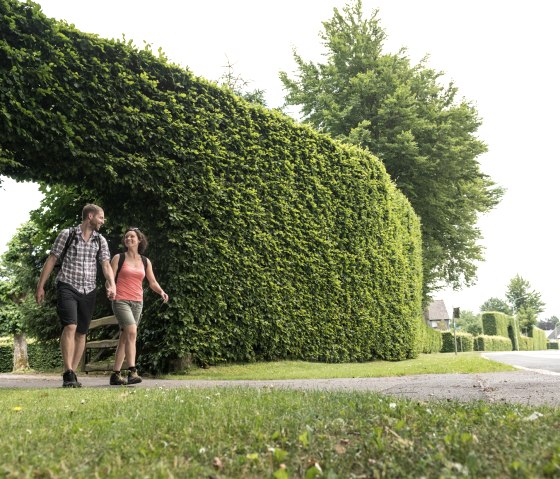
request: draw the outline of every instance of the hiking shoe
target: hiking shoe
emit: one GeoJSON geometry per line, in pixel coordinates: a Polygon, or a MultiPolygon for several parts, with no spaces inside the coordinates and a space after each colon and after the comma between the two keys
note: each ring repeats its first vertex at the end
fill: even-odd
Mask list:
{"type": "Polygon", "coordinates": [[[66,388],[74,388],[79,387],[82,385],[78,386],[77,378],[72,370],[68,370],[63,373],[63,387],[66,388]]]}
{"type": "Polygon", "coordinates": [[[129,371],[128,378],[128,385],[141,383],[142,382],[142,378],[138,375],[137,371],[129,371]]]}
{"type": "Polygon", "coordinates": [[[126,385],[127,383],[126,379],[122,376],[120,372],[114,372],[111,374],[110,381],[110,385],[126,385]]]}
{"type": "Polygon", "coordinates": [[[77,385],[73,387],[81,388],[82,387],[82,383],[78,381],[78,379],[76,373],[73,371],[72,370],[73,377],[76,384],[77,385]]]}

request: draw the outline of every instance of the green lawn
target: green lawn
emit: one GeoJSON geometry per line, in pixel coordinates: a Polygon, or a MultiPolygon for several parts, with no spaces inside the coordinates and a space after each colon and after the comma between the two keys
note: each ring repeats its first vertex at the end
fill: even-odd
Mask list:
{"type": "Polygon", "coordinates": [[[178,376],[172,378],[231,380],[249,380],[300,379],[313,378],[317,379],[336,378],[401,376],[418,374],[443,373],[475,373],[509,371],[517,370],[510,366],[482,358],[480,352],[470,352],[456,354],[450,353],[424,354],[415,359],[394,362],[380,361],[361,363],[328,364],[297,361],[285,361],[218,366],[205,369],[199,368],[191,368],[186,375],[178,376]]]}
{"type": "Polygon", "coordinates": [[[413,401],[397,399],[367,392],[333,392],[278,390],[274,388],[137,389],[124,387],[111,389],[0,390],[0,477],[13,478],[244,478],[407,478],[411,477],[452,478],[560,477],[560,409],[499,404],[413,401]]]}

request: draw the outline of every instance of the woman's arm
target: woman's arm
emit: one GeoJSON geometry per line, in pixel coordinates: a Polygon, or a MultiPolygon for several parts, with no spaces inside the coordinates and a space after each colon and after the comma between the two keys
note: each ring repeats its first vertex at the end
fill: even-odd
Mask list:
{"type": "Polygon", "coordinates": [[[153,272],[151,261],[148,258],[147,260],[146,279],[148,280],[149,286],[156,294],[160,295],[165,303],[167,302],[169,298],[168,296],[161,287],[157,281],[153,272]]]}

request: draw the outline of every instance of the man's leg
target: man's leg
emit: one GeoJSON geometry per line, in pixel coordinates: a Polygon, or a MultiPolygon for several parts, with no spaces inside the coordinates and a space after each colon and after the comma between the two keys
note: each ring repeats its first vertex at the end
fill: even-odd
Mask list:
{"type": "Polygon", "coordinates": [[[71,370],[73,369],[73,360],[75,353],[75,340],[76,324],[69,324],[64,327],[60,340],[60,344],[62,356],[63,361],[64,371],[71,370]]]}
{"type": "Polygon", "coordinates": [[[73,340],[74,347],[73,349],[72,364],[72,368],[75,372],[77,370],[81,360],[85,348],[86,336],[85,334],[81,334],[76,331],[73,340]]]}

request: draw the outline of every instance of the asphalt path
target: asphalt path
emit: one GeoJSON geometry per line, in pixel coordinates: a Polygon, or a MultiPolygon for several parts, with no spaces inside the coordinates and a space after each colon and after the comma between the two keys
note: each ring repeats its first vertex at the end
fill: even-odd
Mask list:
{"type": "Polygon", "coordinates": [[[545,374],[560,374],[560,350],[544,350],[540,351],[518,351],[496,352],[489,352],[483,353],[483,357],[514,366],[518,368],[526,369],[545,374]]]}
{"type": "MultiPolygon", "coordinates": [[[[242,387],[337,391],[370,391],[401,398],[406,398],[421,401],[473,401],[480,400],[492,403],[513,403],[531,406],[548,405],[560,407],[560,374],[545,374],[528,370],[520,370],[512,372],[469,374],[434,374],[381,378],[363,378],[253,381],[168,380],[147,378],[140,384],[132,386],[109,386],[109,375],[79,375],[84,388],[110,388],[114,389],[131,388],[209,388],[242,387]]],[[[0,388],[23,388],[28,389],[61,388],[62,381],[60,375],[12,374],[0,374],[0,388]]],[[[83,389],[69,389],[68,394],[78,394],[83,389]]]]}

